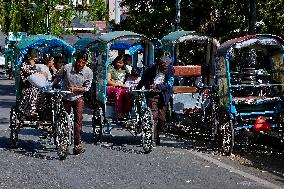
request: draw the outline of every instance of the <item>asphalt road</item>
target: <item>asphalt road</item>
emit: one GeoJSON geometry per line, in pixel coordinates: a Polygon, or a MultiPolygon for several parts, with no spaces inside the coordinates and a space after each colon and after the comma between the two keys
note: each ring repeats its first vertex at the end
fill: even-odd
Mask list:
{"type": "Polygon", "coordinates": [[[139,139],[132,136],[127,132],[117,127],[113,128],[112,136],[104,136],[104,142],[94,145],[92,139],[90,110],[86,109],[84,116],[84,123],[82,139],[86,152],[78,156],[70,155],[63,161],[58,160],[54,146],[45,139],[41,139],[42,132],[31,128],[21,129],[19,147],[15,149],[9,149],[9,109],[15,102],[13,81],[1,78],[0,84],[0,188],[14,189],[37,188],[76,188],[80,189],[91,188],[174,188],[224,188],[228,189],[247,188],[257,189],[264,188],[284,188],[284,181],[283,154],[268,148],[263,148],[249,151],[239,150],[236,154],[229,157],[222,156],[205,141],[177,139],[173,137],[163,137],[161,146],[155,147],[150,154],[143,154],[139,139]]]}

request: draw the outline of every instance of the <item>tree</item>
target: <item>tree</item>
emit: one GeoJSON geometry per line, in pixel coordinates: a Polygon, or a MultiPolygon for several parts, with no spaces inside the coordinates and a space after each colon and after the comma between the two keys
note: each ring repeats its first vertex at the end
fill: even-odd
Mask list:
{"type": "Polygon", "coordinates": [[[275,0],[271,1],[267,0],[260,0],[262,1],[258,1],[257,8],[257,31],[261,33],[283,34],[284,32],[284,22],[283,5],[283,1],[281,0],[275,0]]]}
{"type": "MultiPolygon", "coordinates": [[[[51,34],[61,34],[66,32],[64,27],[70,27],[72,20],[76,14],[75,8],[70,0],[10,0],[12,1],[4,0],[0,0],[0,24],[2,31],[6,32],[20,32],[18,31],[26,32],[30,34],[43,34],[47,32],[47,14],[49,14],[51,34]],[[55,10],[56,5],[64,5],[64,10],[55,10]],[[47,11],[49,7],[49,12],[47,11]]],[[[91,9],[89,9],[89,19],[96,20],[106,19],[107,13],[103,0],[95,0],[93,5],[91,9]]]]}
{"type": "MultiPolygon", "coordinates": [[[[244,0],[181,0],[181,16],[180,29],[202,32],[223,41],[248,34],[249,22],[250,14],[249,16],[250,1],[244,0]]],[[[122,29],[135,31],[146,35],[150,37],[155,37],[160,38],[171,31],[175,21],[175,4],[176,0],[147,0],[143,1],[137,0],[123,0],[122,5],[129,8],[127,13],[128,17],[126,20],[122,21],[119,27],[115,25],[114,29],[122,29]]],[[[270,0],[258,0],[256,8],[257,8],[256,19],[257,17],[256,33],[268,33],[281,34],[284,30],[284,22],[283,5],[282,0],[268,1],[270,0]]]]}
{"type": "Polygon", "coordinates": [[[5,4],[7,4],[2,1],[4,0],[0,0],[0,29],[3,29],[5,26],[5,15],[6,13],[5,8],[5,4]]]}
{"type": "Polygon", "coordinates": [[[171,8],[175,6],[175,0],[162,0],[148,1],[130,0],[126,0],[121,3],[122,6],[127,6],[128,10],[127,14],[130,15],[123,21],[122,21],[120,26],[115,26],[114,29],[132,30],[132,31],[144,34],[149,37],[153,37],[160,38],[164,35],[172,30],[175,18],[175,9],[171,8]]]}
{"type": "Polygon", "coordinates": [[[88,20],[108,20],[108,12],[107,12],[105,4],[103,0],[94,0],[93,6],[92,4],[90,11],[89,9],[88,14],[88,20]]]}

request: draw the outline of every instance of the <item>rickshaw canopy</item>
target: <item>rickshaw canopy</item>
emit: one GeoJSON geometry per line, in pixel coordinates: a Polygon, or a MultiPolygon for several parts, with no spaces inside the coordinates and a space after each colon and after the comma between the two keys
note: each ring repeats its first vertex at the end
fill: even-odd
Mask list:
{"type": "Polygon", "coordinates": [[[147,39],[143,36],[145,35],[138,34],[130,31],[113,31],[115,32],[110,32],[100,36],[99,39],[100,40],[103,42],[107,43],[117,40],[123,40],[123,38],[143,38],[147,39]]]}
{"type": "Polygon", "coordinates": [[[226,54],[233,48],[256,47],[254,46],[274,46],[280,48],[282,51],[284,48],[284,42],[282,38],[278,36],[270,34],[257,34],[253,35],[249,35],[233,39],[232,39],[221,44],[217,51],[218,55],[221,56],[226,54]]]}
{"type": "Polygon", "coordinates": [[[181,43],[185,41],[198,41],[212,40],[213,43],[217,46],[219,46],[219,42],[215,39],[211,37],[205,35],[201,33],[198,33],[194,31],[174,31],[176,32],[172,32],[163,37],[162,40],[163,45],[167,46],[168,45],[174,45],[178,43],[181,43]]]}
{"type": "Polygon", "coordinates": [[[89,48],[96,44],[98,41],[96,39],[92,38],[83,38],[79,40],[74,44],[74,48],[81,51],[82,50],[89,48]]]}
{"type": "Polygon", "coordinates": [[[22,64],[21,63],[29,48],[42,47],[52,49],[52,48],[61,47],[63,48],[63,51],[69,54],[73,54],[75,52],[75,48],[61,39],[57,37],[50,35],[30,35],[23,40],[16,43],[15,48],[17,51],[21,52],[21,55],[18,61],[18,64],[22,64]]]}
{"type": "Polygon", "coordinates": [[[80,38],[78,36],[70,34],[63,34],[59,35],[59,38],[63,39],[65,41],[71,45],[74,45],[80,38]]]}

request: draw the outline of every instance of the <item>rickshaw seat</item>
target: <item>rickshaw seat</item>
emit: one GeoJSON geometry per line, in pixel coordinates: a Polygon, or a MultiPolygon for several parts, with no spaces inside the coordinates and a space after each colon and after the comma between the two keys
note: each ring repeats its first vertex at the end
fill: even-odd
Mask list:
{"type": "Polygon", "coordinates": [[[173,86],[173,89],[174,93],[195,93],[197,92],[197,88],[193,86],[173,86]]]}
{"type": "MultiPolygon", "coordinates": [[[[199,65],[188,65],[186,66],[174,66],[174,76],[179,77],[199,77],[202,75],[201,70],[201,66],[199,65]]],[[[173,89],[174,93],[195,93],[198,91],[196,87],[194,86],[173,86],[173,89]]]]}
{"type": "Polygon", "coordinates": [[[199,65],[189,65],[185,66],[174,66],[174,76],[185,76],[190,77],[188,76],[193,76],[197,77],[202,75],[201,68],[201,66],[199,65]]]}

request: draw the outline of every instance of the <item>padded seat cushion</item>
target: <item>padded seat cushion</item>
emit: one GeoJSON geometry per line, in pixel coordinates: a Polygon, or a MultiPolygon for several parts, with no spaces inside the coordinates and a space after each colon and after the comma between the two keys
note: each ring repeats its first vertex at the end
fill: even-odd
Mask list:
{"type": "Polygon", "coordinates": [[[186,66],[174,66],[174,76],[195,76],[197,77],[202,75],[201,66],[197,65],[190,65],[186,66]]]}
{"type": "Polygon", "coordinates": [[[192,86],[173,86],[173,89],[174,93],[195,93],[197,92],[197,88],[192,86]]]}

